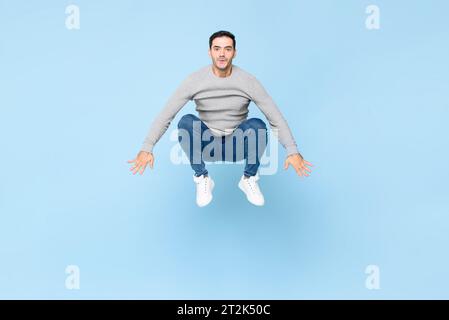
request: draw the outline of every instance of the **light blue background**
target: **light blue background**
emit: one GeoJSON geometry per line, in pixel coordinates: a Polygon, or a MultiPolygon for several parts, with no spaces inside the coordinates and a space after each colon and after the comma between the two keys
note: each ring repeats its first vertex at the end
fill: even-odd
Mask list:
{"type": "MultiPolygon", "coordinates": [[[[222,1],[1,1],[0,136],[0,298],[115,299],[346,299],[449,298],[449,203],[448,199],[449,159],[449,62],[449,1],[222,1]],[[171,126],[155,148],[155,168],[142,176],[132,175],[126,162],[137,154],[151,122],[186,75],[210,63],[207,53],[209,35],[222,28],[236,34],[238,55],[233,63],[257,76],[284,113],[304,157],[315,165],[311,177],[299,178],[292,169],[261,178],[260,184],[266,198],[265,208],[251,206],[236,185],[244,165],[213,165],[208,168],[216,183],[213,202],[206,208],[196,208],[191,168],[185,165],[175,166],[169,159],[171,126]],[[81,29],[70,31],[65,28],[65,7],[73,2],[81,9],[81,29]],[[66,265],[78,265],[81,271],[80,290],[65,289],[66,265]],[[371,4],[379,5],[381,30],[365,29],[366,7],[371,4]],[[367,290],[365,268],[372,264],[380,267],[380,290],[367,290]]],[[[195,110],[192,101],[175,117],[195,110]]],[[[279,167],[283,165],[285,151],[280,147],[279,167]]],[[[251,104],[251,115],[260,116],[258,108],[251,104]]]]}

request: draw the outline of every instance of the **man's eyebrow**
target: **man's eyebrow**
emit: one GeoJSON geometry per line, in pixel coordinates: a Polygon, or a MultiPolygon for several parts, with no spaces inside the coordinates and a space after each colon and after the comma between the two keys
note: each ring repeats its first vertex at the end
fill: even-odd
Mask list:
{"type": "MultiPolygon", "coordinates": [[[[217,48],[222,48],[219,46],[215,45],[212,47],[217,48]]],[[[232,46],[227,46],[224,48],[232,48],[232,46]]]]}

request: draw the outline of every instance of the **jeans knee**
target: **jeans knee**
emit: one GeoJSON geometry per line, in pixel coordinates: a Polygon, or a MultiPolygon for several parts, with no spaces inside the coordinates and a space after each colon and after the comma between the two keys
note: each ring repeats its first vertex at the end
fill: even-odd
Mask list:
{"type": "Polygon", "coordinates": [[[188,130],[192,128],[193,126],[193,122],[199,119],[194,115],[192,114],[186,114],[182,116],[178,123],[178,129],[184,129],[188,130]]]}
{"type": "Polygon", "coordinates": [[[258,118],[252,118],[247,120],[247,123],[250,129],[251,128],[257,130],[266,130],[267,128],[267,127],[264,121],[258,118]]]}

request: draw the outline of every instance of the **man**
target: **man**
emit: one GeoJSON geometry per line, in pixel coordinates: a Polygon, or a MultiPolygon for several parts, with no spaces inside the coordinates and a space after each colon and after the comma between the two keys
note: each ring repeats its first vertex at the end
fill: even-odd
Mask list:
{"type": "Polygon", "coordinates": [[[284,169],[291,165],[299,176],[309,176],[311,163],[305,160],[298,151],[295,141],[285,120],[274,102],[256,78],[232,63],[236,53],[236,43],[234,35],[227,31],[218,31],[209,37],[209,54],[213,63],[188,76],[170,98],[162,111],[154,121],[140,151],[135,159],[127,161],[133,164],[130,170],[142,174],[148,164],[153,169],[154,162],[153,147],[168,128],[172,120],[183,106],[190,100],[194,100],[199,117],[191,114],[183,115],[178,124],[178,139],[189,160],[194,173],[193,179],[196,184],[196,203],[201,207],[208,205],[212,199],[212,193],[214,182],[206,170],[204,160],[240,161],[244,158],[246,162],[245,169],[238,185],[252,204],[260,206],[264,205],[264,198],[257,183],[259,176],[257,172],[267,142],[266,125],[261,119],[255,118],[247,119],[249,102],[253,101],[267,118],[271,127],[277,134],[279,140],[287,152],[284,169]]]}

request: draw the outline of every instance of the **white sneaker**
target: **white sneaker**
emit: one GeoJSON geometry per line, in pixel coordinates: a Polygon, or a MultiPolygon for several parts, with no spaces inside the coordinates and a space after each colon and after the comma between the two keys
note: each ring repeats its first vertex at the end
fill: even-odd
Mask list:
{"type": "Polygon", "coordinates": [[[211,201],[213,197],[212,195],[212,191],[214,187],[214,181],[208,176],[200,175],[202,176],[196,177],[194,174],[193,179],[196,184],[196,202],[199,207],[203,207],[209,204],[211,201]]]}
{"type": "Polygon", "coordinates": [[[240,180],[238,185],[241,190],[245,193],[248,201],[253,204],[257,206],[263,206],[264,204],[264,197],[257,183],[257,180],[259,180],[259,176],[257,173],[256,176],[251,176],[247,178],[243,175],[240,180]]]}

